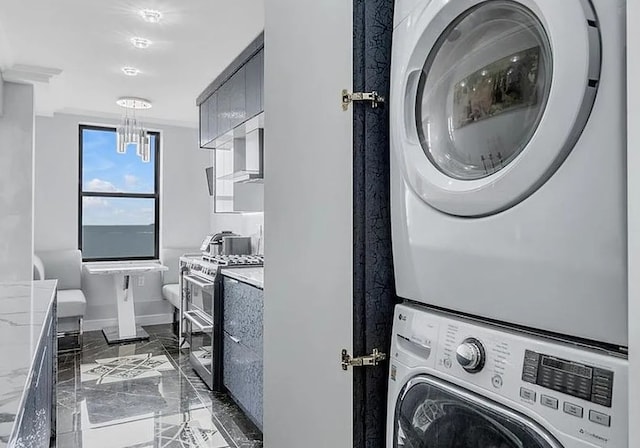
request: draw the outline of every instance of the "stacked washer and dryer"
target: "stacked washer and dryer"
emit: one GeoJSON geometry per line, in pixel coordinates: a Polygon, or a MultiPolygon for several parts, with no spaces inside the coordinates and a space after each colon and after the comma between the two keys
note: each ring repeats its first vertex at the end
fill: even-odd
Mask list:
{"type": "Polygon", "coordinates": [[[396,0],[392,51],[391,108],[391,180],[392,236],[397,295],[406,301],[395,310],[389,378],[387,446],[435,448],[544,448],[627,447],[627,341],[625,0],[396,0]]]}

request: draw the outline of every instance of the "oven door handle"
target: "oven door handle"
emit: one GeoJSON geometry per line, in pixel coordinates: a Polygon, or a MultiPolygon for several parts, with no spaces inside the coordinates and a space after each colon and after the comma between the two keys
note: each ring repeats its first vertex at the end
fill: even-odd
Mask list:
{"type": "Polygon", "coordinates": [[[209,319],[204,317],[200,312],[192,310],[184,313],[184,317],[188,320],[202,332],[209,331],[213,330],[213,323],[209,319]]]}
{"type": "Polygon", "coordinates": [[[214,283],[203,280],[193,275],[183,275],[183,279],[190,283],[191,283],[203,289],[209,288],[214,286],[214,283]]]}

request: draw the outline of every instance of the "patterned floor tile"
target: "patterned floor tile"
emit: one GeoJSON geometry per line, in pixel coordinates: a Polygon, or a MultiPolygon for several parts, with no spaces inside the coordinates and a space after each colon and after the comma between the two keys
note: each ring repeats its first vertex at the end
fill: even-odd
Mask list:
{"type": "Polygon", "coordinates": [[[181,448],[185,447],[208,448],[262,448],[262,435],[226,394],[211,392],[190,366],[188,351],[178,348],[178,342],[169,325],[145,326],[150,336],[148,341],[108,346],[100,332],[86,332],[82,352],[60,355],[59,360],[57,447],[62,448],[144,448],[181,448]]]}
{"type": "Polygon", "coordinates": [[[100,359],[96,359],[94,363],[80,365],[81,373],[81,381],[84,382],[94,380],[99,384],[136,379],[149,378],[162,376],[162,371],[174,369],[166,355],[153,356],[150,352],[146,354],[137,354],[128,356],[100,359]]]}

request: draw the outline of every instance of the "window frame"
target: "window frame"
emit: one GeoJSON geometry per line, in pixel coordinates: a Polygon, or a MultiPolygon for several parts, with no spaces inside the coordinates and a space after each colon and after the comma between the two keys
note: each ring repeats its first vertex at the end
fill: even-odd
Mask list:
{"type": "Polygon", "coordinates": [[[155,180],[153,193],[131,193],[109,192],[87,192],[83,191],[83,131],[87,130],[106,131],[117,132],[117,128],[112,126],[104,126],[83,124],[79,124],[79,149],[78,208],[77,212],[78,218],[77,236],[78,238],[78,249],[82,251],[83,235],[83,197],[92,197],[125,198],[154,199],[155,206],[154,227],[154,256],[114,257],[86,258],[83,253],[82,262],[132,261],[159,260],[160,223],[160,148],[161,132],[157,131],[148,131],[147,134],[155,137],[155,146],[150,150],[154,151],[154,172],[155,180]]]}

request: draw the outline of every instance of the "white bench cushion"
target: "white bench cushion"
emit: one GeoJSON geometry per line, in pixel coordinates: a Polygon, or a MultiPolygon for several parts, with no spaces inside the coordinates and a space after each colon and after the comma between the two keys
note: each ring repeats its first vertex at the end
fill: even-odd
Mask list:
{"type": "Polygon", "coordinates": [[[58,318],[62,318],[78,316],[84,316],[86,309],[86,299],[81,289],[70,289],[68,290],[58,290],[57,295],[57,312],[58,318]]]}
{"type": "Polygon", "coordinates": [[[178,282],[173,284],[169,284],[163,285],[162,290],[162,294],[164,299],[168,300],[175,308],[180,308],[180,292],[178,282]]]}

